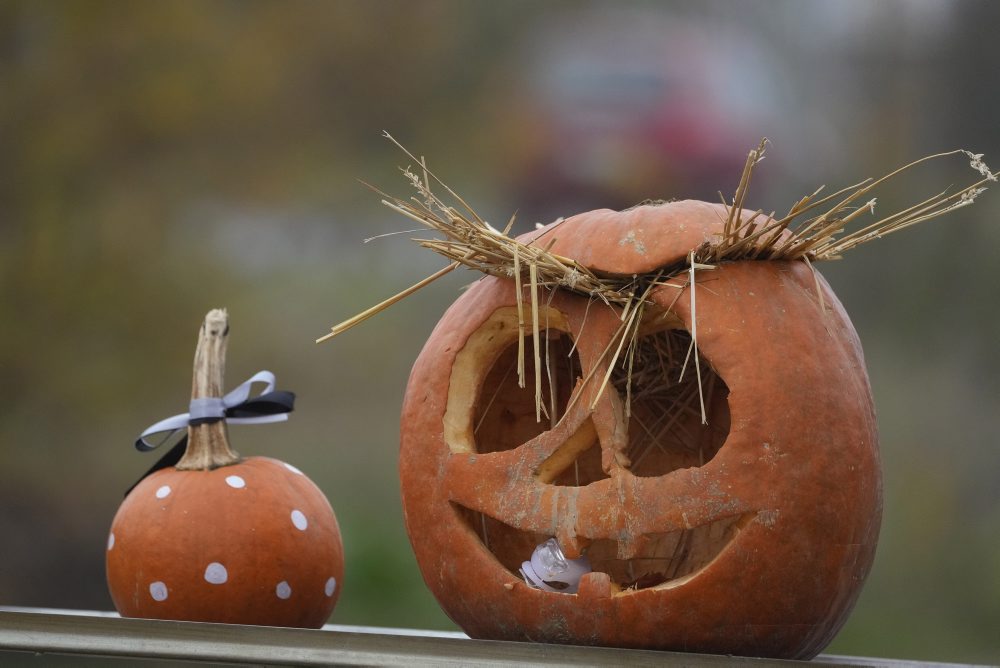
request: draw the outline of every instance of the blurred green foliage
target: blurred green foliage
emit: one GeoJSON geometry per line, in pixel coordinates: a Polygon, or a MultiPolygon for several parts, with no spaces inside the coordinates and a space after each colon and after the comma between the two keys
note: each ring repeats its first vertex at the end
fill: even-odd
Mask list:
{"type": "MultiPolygon", "coordinates": [[[[396,238],[363,245],[363,238],[405,228],[355,178],[406,193],[394,168],[407,162],[379,134],[389,129],[494,221],[519,209],[522,225],[597,204],[732,191],[738,176],[718,154],[738,165],[761,135],[774,140],[750,206],[780,209],[821,183],[840,186],[935,151],[964,146],[1000,160],[994,117],[1000,92],[990,77],[999,63],[989,44],[1000,6],[984,2],[860,2],[546,3],[439,0],[428,2],[5,2],[0,3],[0,531],[0,604],[109,609],[102,575],[106,530],[125,489],[151,462],[129,447],[143,426],[185,408],[196,329],[209,307],[228,306],[233,326],[228,375],[232,384],[265,367],[301,397],[289,424],[230,430],[235,447],[245,454],[269,454],[300,466],[326,491],[341,521],[349,565],[343,595],[332,622],[454,629],[423,586],[405,536],[396,478],[397,417],[410,365],[439,315],[471,274],[452,276],[322,348],[312,343],[327,327],[439,268],[442,262],[396,238]],[[656,136],[691,103],[709,131],[690,153],[656,136]],[[679,52],[631,52],[653,30],[679,52]],[[682,42],[688,28],[708,37],[701,49],[682,42]],[[559,155],[588,170],[559,167],[559,155]],[[651,86],[663,98],[647,109],[651,86]]],[[[999,198],[988,192],[977,205],[822,268],[852,315],[864,342],[881,419],[887,510],[877,562],[855,613],[829,651],[902,658],[983,661],[1000,658],[1000,493],[995,483],[1000,457],[993,418],[1000,408],[1000,319],[996,307],[999,198]]],[[[967,169],[940,167],[887,194],[887,208],[968,179],[967,169]]]]}

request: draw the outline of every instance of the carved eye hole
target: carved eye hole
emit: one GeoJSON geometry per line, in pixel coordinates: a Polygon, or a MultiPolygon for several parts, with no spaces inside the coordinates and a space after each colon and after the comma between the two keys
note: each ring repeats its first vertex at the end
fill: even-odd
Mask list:
{"type": "MultiPolygon", "coordinates": [[[[573,347],[573,340],[566,332],[550,329],[541,331],[540,356],[542,379],[542,402],[544,411],[541,422],[537,422],[534,384],[535,374],[532,336],[525,336],[525,388],[519,388],[517,378],[518,343],[514,341],[501,352],[483,381],[475,411],[474,432],[477,452],[482,453],[513,449],[552,428],[564,415],[575,386],[586,374],[573,347]]],[[[549,484],[567,486],[582,486],[609,476],[602,470],[600,442],[588,421],[578,435],[584,447],[563,470],[554,472],[549,484]]]]}
{"type": "Polygon", "coordinates": [[[536,420],[535,386],[534,339],[530,334],[524,338],[524,366],[525,388],[518,387],[518,344],[516,339],[504,348],[497,356],[481,384],[473,413],[476,452],[487,453],[513,449],[552,428],[564,414],[574,386],[582,374],[579,358],[567,333],[556,329],[540,330],[540,353],[543,415],[540,422],[536,420]]]}
{"type": "Polygon", "coordinates": [[[644,477],[657,477],[681,468],[702,466],[715,456],[725,441],[730,429],[730,418],[728,402],[729,389],[722,379],[699,354],[697,371],[689,332],[681,329],[665,329],[639,337],[632,362],[630,396],[628,392],[628,366],[619,364],[612,376],[612,382],[624,402],[629,397],[630,416],[628,425],[629,443],[626,453],[631,461],[630,470],[633,475],[644,477]],[[701,399],[703,397],[707,424],[702,424],[701,399]],[[701,385],[701,398],[699,394],[699,370],[701,385]]]}
{"type": "Polygon", "coordinates": [[[580,360],[573,348],[566,317],[554,308],[540,307],[540,352],[543,402],[546,411],[541,422],[535,419],[535,393],[534,340],[530,335],[524,338],[525,388],[519,388],[517,370],[519,321],[517,308],[501,307],[495,311],[468,339],[456,356],[452,369],[443,424],[445,442],[453,453],[489,453],[513,449],[550,429],[564,414],[577,378],[582,374],[580,360]]]}

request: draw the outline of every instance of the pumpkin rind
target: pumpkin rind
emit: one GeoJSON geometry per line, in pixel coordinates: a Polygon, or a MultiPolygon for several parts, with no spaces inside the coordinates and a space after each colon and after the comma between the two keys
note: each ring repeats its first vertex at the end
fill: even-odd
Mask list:
{"type": "MultiPolygon", "coordinates": [[[[577,215],[522,236],[523,240],[545,238],[544,245],[553,253],[571,258],[594,271],[612,274],[627,275],[652,272],[684,259],[688,252],[716,239],[728,214],[722,206],[695,200],[682,200],[661,205],[644,205],[621,211],[601,209],[577,215]]],[[[747,219],[753,214],[745,211],[743,219],[747,219]]]]}
{"type": "MultiPolygon", "coordinates": [[[[729,387],[730,432],[719,452],[702,466],[678,469],[659,477],[641,477],[617,468],[607,478],[579,487],[550,485],[532,476],[541,458],[569,436],[571,420],[591,419],[576,413],[519,449],[483,454],[453,451],[445,424],[456,359],[469,339],[497,310],[517,304],[512,281],[488,276],[467,290],[442,317],[412,369],[402,413],[400,471],[406,525],[424,579],[449,616],[473,637],[651,648],[796,658],[814,657],[833,637],[852,607],[873,559],[881,512],[881,486],[874,410],[860,343],[846,313],[825,282],[803,262],[742,261],[698,273],[696,293],[697,340],[700,353],[729,387]],[[549,593],[528,586],[495,557],[461,517],[461,506],[518,528],[559,537],[562,543],[608,539],[627,546],[649,534],[684,530],[726,520],[735,534],[714,558],[691,576],[650,588],[617,592],[599,575],[586,576],[577,594],[549,593]]],[[[556,238],[550,250],[607,273],[643,273],[684,260],[689,252],[722,231],[725,208],[698,202],[680,202],[617,213],[605,210],[575,216],[530,236],[556,238]]],[[[582,360],[603,350],[613,329],[594,314],[607,307],[595,302],[586,317],[587,299],[559,291],[550,304],[569,319],[582,360]]],[[[689,332],[693,323],[688,288],[663,286],[651,297],[670,311],[689,332]]],[[[605,445],[615,438],[613,418],[621,403],[611,387],[592,415],[605,445]]]]}
{"type": "Polygon", "coordinates": [[[207,471],[178,471],[172,467],[160,470],[143,479],[121,504],[112,524],[106,560],[108,586],[117,609],[123,616],[196,621],[319,628],[327,621],[339,596],[344,567],[341,537],[335,516],[324,494],[301,472],[275,459],[252,457],[231,465],[207,471]]]}

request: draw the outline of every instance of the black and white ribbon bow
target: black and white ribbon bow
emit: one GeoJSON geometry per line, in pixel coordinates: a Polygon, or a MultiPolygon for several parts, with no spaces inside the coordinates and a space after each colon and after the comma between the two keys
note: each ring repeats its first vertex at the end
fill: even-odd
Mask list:
{"type": "Polygon", "coordinates": [[[157,448],[178,430],[185,429],[189,426],[226,420],[230,424],[255,424],[285,421],[294,406],[294,393],[274,390],[275,378],[274,373],[264,370],[255,374],[222,398],[205,398],[193,399],[190,403],[188,412],[169,417],[148,427],[135,442],[136,449],[145,452],[157,448]],[[257,397],[250,397],[251,386],[256,383],[266,383],[266,387],[257,397]],[[159,443],[151,443],[146,440],[150,435],[169,432],[159,443]]]}
{"type": "Polygon", "coordinates": [[[291,392],[274,390],[275,378],[274,373],[264,370],[255,374],[223,397],[192,399],[189,406],[189,412],[171,416],[148,427],[135,442],[135,448],[145,453],[159,447],[179,431],[185,430],[185,434],[139,481],[159,469],[174,465],[183,456],[187,441],[186,428],[190,426],[225,420],[228,424],[261,424],[288,420],[288,413],[294,409],[295,394],[291,392]],[[263,383],[267,386],[262,392],[254,397],[249,396],[254,383],[263,383]],[[159,442],[151,443],[147,438],[156,434],[166,434],[159,442]]]}

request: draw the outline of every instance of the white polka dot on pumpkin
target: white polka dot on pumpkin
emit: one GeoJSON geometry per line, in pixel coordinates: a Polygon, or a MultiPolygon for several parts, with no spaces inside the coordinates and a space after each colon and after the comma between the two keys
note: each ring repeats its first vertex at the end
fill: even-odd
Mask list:
{"type": "Polygon", "coordinates": [[[327,597],[332,597],[336,589],[336,577],[330,577],[325,584],[324,591],[327,597]]]}
{"type": "Polygon", "coordinates": [[[218,562],[211,562],[205,570],[204,579],[211,584],[224,584],[228,579],[228,572],[224,565],[218,562]]]}
{"type": "Polygon", "coordinates": [[[302,471],[292,465],[287,463],[283,463],[286,468],[290,471],[298,475],[304,475],[302,471]]]}
{"type": "Polygon", "coordinates": [[[245,487],[246,483],[242,477],[235,475],[229,475],[225,480],[226,484],[235,489],[239,489],[245,487]]]}
{"type": "Polygon", "coordinates": [[[149,591],[152,598],[157,602],[161,602],[167,599],[168,595],[168,590],[164,582],[160,581],[150,583],[149,587],[149,591]]]}
{"type": "Polygon", "coordinates": [[[109,534],[107,544],[107,550],[109,551],[114,547],[115,541],[115,536],[113,532],[109,534]]]}
{"type": "Polygon", "coordinates": [[[305,531],[308,526],[308,519],[300,510],[296,509],[291,512],[291,520],[295,527],[301,531],[305,531]]]}
{"type": "Polygon", "coordinates": [[[160,499],[166,498],[172,491],[169,485],[164,485],[157,489],[155,496],[160,499]]]}
{"type": "Polygon", "coordinates": [[[290,586],[287,581],[281,581],[276,587],[276,593],[277,597],[284,600],[290,598],[292,591],[290,586]]]}

